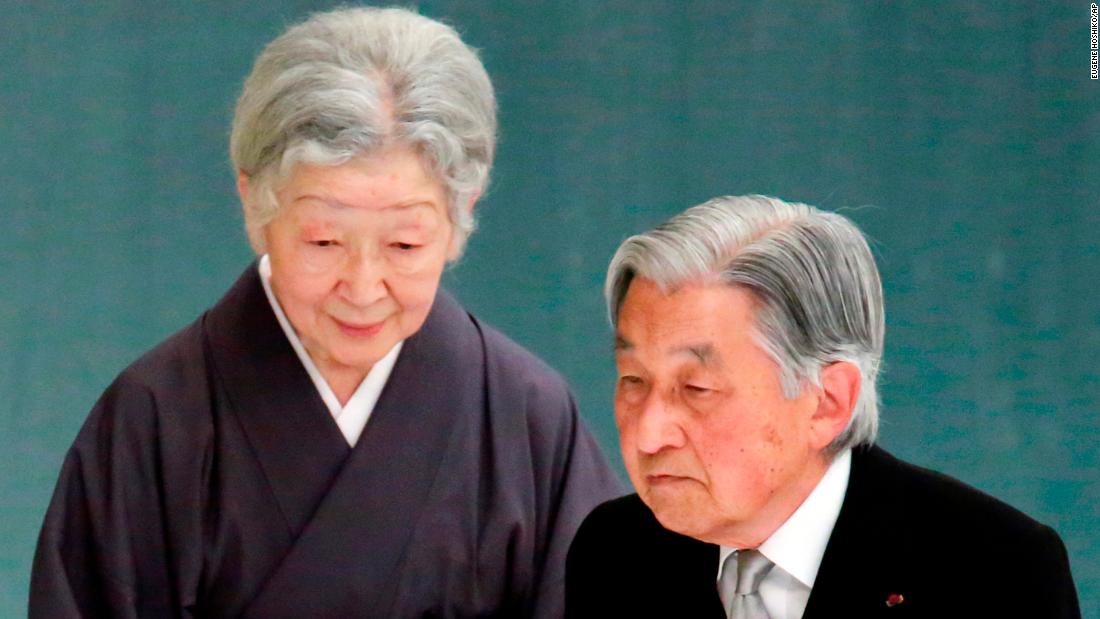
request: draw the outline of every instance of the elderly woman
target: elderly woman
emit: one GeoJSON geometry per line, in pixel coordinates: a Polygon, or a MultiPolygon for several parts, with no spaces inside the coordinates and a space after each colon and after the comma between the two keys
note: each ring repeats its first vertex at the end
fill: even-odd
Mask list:
{"type": "Polygon", "coordinates": [[[575,530],[591,507],[619,493],[617,481],[578,416],[566,384],[544,364],[468,313],[438,287],[445,264],[458,256],[473,225],[472,208],[487,179],[494,149],[495,105],[490,81],[476,56],[448,27],[403,9],[347,9],[315,16],[274,40],[260,55],[239,99],[230,143],[250,241],[260,257],[210,310],[125,370],[96,404],[65,461],[34,557],[30,610],[31,617],[366,617],[561,616],[564,556],[575,530]]]}

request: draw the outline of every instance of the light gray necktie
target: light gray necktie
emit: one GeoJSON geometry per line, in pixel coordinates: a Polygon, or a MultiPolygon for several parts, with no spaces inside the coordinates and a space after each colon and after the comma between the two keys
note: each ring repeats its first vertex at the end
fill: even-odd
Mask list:
{"type": "Polygon", "coordinates": [[[733,553],[726,559],[719,588],[721,597],[730,619],[770,619],[758,590],[760,583],[775,565],[757,550],[741,550],[733,553]],[[736,562],[736,581],[735,583],[732,566],[736,562]]]}

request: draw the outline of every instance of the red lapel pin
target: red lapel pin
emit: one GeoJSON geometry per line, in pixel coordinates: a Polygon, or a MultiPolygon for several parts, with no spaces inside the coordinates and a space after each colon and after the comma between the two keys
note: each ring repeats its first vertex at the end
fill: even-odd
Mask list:
{"type": "Polygon", "coordinates": [[[891,608],[900,604],[903,603],[905,599],[903,595],[894,593],[888,596],[885,602],[886,606],[891,608]]]}

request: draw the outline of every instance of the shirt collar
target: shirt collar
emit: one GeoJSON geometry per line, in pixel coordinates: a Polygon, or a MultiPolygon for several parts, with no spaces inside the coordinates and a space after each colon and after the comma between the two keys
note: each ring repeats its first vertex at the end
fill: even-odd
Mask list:
{"type": "MultiPolygon", "coordinates": [[[[834,458],[823,477],[795,512],[766,540],[757,549],[778,567],[808,587],[812,588],[830,536],[842,506],[850,475],[851,451],[845,450],[834,458]]],[[[722,545],[719,560],[719,576],[726,558],[738,549],[722,545]]]]}

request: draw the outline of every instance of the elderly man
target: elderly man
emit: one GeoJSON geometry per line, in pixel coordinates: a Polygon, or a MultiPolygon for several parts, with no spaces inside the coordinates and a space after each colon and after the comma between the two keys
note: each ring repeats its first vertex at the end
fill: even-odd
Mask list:
{"type": "Polygon", "coordinates": [[[653,231],[625,240],[611,262],[606,287],[618,372],[614,407],[625,465],[638,494],[601,504],[582,524],[567,561],[567,617],[646,616],[764,618],[893,616],[950,617],[979,616],[1078,617],[1079,609],[1064,547],[1056,532],[993,498],[948,477],[901,462],[873,444],[877,425],[876,377],[883,348],[884,323],[881,284],[869,247],[855,225],[839,215],[766,197],[718,198],[684,212],[653,231]]]}

